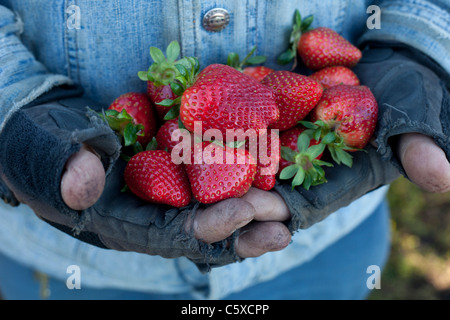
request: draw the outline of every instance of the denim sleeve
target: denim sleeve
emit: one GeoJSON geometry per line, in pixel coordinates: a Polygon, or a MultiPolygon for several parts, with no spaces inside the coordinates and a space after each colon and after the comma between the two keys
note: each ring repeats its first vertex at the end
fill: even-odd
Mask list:
{"type": "Polygon", "coordinates": [[[381,10],[380,29],[375,29],[367,30],[358,41],[361,43],[371,41],[386,42],[384,41],[399,42],[405,44],[422,52],[434,60],[449,73],[450,73],[450,39],[450,1],[446,0],[435,0],[431,1],[423,0],[382,0],[377,2],[381,10]]]}
{"type": "Polygon", "coordinates": [[[0,132],[2,131],[6,121],[13,113],[34,100],[54,87],[65,84],[72,84],[72,82],[67,76],[49,73],[46,69],[21,42],[20,37],[23,27],[21,20],[10,10],[4,6],[0,5],[0,132]]]}

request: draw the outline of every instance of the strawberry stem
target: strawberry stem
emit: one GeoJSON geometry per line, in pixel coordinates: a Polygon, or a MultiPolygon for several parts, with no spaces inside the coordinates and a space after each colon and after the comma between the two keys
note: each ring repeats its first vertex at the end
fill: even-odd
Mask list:
{"type": "Polygon", "coordinates": [[[297,51],[298,43],[303,33],[309,30],[314,18],[312,14],[308,16],[302,20],[301,14],[300,14],[299,10],[295,10],[292,31],[290,35],[289,41],[289,45],[288,49],[281,54],[277,59],[277,62],[281,65],[285,65],[289,63],[293,60],[294,61],[293,65],[291,69],[294,70],[297,65],[297,51]]]}
{"type": "Polygon", "coordinates": [[[242,61],[240,61],[240,58],[238,54],[233,52],[229,53],[228,57],[227,58],[227,65],[234,68],[239,71],[243,71],[244,67],[247,66],[252,66],[266,63],[267,57],[259,55],[255,56],[252,55],[255,53],[257,47],[255,45],[252,49],[242,61]]]}
{"type": "Polygon", "coordinates": [[[293,150],[288,147],[281,147],[281,154],[282,158],[293,163],[292,165],[288,166],[281,171],[279,177],[284,180],[293,179],[291,183],[292,189],[301,185],[307,190],[309,190],[311,186],[315,186],[326,182],[325,176],[325,172],[322,167],[323,166],[333,167],[333,164],[317,159],[323,152],[326,146],[323,144],[310,145],[311,137],[306,133],[304,132],[298,136],[297,144],[298,152],[293,150]]]}
{"type": "Polygon", "coordinates": [[[343,164],[351,168],[353,164],[353,156],[346,151],[351,151],[360,150],[349,146],[345,143],[344,138],[339,135],[336,131],[338,127],[338,123],[335,121],[330,121],[327,123],[321,120],[317,120],[317,121],[313,123],[308,121],[300,121],[298,122],[307,128],[303,133],[308,134],[312,138],[324,145],[325,145],[330,154],[332,158],[338,165],[343,164]]]}

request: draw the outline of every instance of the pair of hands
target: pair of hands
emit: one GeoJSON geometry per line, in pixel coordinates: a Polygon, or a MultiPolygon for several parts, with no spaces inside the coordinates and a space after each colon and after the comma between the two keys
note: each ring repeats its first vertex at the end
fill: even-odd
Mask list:
{"type": "MultiPolygon", "coordinates": [[[[263,191],[252,187],[249,192],[240,199],[227,199],[197,212],[194,220],[188,218],[185,227],[186,231],[193,228],[195,237],[208,243],[212,243],[225,239],[238,229],[242,229],[240,235],[236,238],[235,247],[236,252],[241,258],[256,257],[268,252],[281,250],[287,246],[291,239],[291,234],[283,222],[289,220],[290,213],[282,197],[273,191],[263,191]]],[[[443,150],[438,147],[432,139],[422,134],[411,133],[400,136],[398,145],[397,156],[411,181],[427,192],[443,193],[450,191],[450,164],[443,150]]],[[[105,183],[105,172],[98,156],[89,147],[85,146],[68,160],[61,181],[61,192],[63,199],[68,206],[75,210],[83,210],[93,205],[99,198],[103,191],[105,183]]]]}

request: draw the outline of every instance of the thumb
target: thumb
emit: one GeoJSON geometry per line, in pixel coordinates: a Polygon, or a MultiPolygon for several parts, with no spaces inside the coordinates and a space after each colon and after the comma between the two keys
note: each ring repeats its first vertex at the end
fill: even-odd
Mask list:
{"type": "Polygon", "coordinates": [[[442,193],[450,191],[450,164],[443,150],[436,144],[432,138],[418,133],[405,134],[400,137],[399,152],[399,156],[406,173],[411,181],[424,190],[430,192],[442,193]]]}
{"type": "Polygon", "coordinates": [[[99,198],[103,191],[105,183],[105,172],[99,157],[88,146],[83,145],[80,151],[70,157],[67,162],[61,181],[61,194],[64,201],[69,207],[75,210],[83,210],[93,205],[99,198]]]}

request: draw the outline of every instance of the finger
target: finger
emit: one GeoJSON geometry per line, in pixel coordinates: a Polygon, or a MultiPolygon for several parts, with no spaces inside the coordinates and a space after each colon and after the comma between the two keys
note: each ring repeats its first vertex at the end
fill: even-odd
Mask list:
{"type": "Polygon", "coordinates": [[[405,134],[400,137],[399,152],[399,156],[404,169],[409,179],[425,191],[432,192],[441,193],[450,191],[450,164],[443,150],[436,144],[432,138],[418,133],[413,133],[409,134],[405,134]]]}
{"type": "Polygon", "coordinates": [[[64,202],[71,208],[75,210],[83,210],[93,205],[99,198],[103,191],[105,183],[105,173],[104,168],[98,156],[91,151],[89,147],[83,146],[80,151],[70,157],[66,164],[65,170],[62,176],[61,183],[61,192],[64,202]]]}
{"type": "Polygon", "coordinates": [[[193,228],[195,238],[203,241],[209,243],[220,241],[227,238],[236,230],[246,225],[254,218],[255,210],[252,205],[247,202],[237,198],[233,198],[219,202],[203,210],[198,210],[192,223],[190,222],[190,218],[187,219],[186,230],[188,232],[193,228]]]}
{"type": "Polygon", "coordinates": [[[264,191],[260,189],[252,187],[241,199],[246,201],[253,205],[256,211],[255,216],[255,220],[262,221],[283,221],[287,220],[291,217],[287,206],[282,197],[278,193],[274,192],[264,191]]]}
{"type": "Polygon", "coordinates": [[[257,257],[269,252],[282,250],[291,242],[291,234],[285,225],[280,222],[258,222],[256,221],[243,228],[235,243],[235,250],[238,256],[242,258],[257,257]]]}

